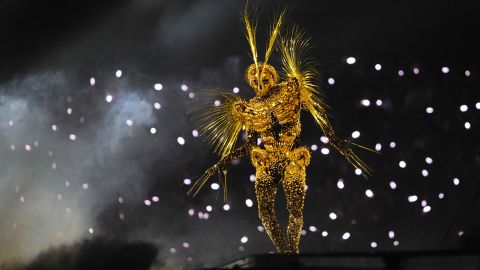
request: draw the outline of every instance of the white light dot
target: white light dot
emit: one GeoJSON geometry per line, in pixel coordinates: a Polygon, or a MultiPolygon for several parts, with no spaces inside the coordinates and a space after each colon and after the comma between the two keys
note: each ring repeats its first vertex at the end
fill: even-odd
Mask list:
{"type": "Polygon", "coordinates": [[[230,209],[230,205],[229,204],[225,204],[223,207],[223,208],[225,211],[229,211],[230,209]]]}
{"type": "Polygon", "coordinates": [[[256,180],[256,176],[252,174],[253,175],[250,175],[249,179],[252,183],[253,182],[256,180]]]}
{"type": "Polygon", "coordinates": [[[375,146],[375,150],[377,151],[381,151],[382,147],[383,146],[379,143],[378,142],[375,146]]]}
{"type": "Polygon", "coordinates": [[[320,139],[321,142],[325,144],[327,144],[329,141],[327,137],[325,136],[321,136],[320,139]]]}
{"type": "Polygon", "coordinates": [[[218,190],[220,186],[219,185],[218,183],[212,183],[211,185],[211,189],[214,190],[218,190]]]}
{"type": "Polygon", "coordinates": [[[412,203],[412,202],[416,202],[418,200],[418,196],[414,195],[410,195],[409,197],[408,195],[408,201],[412,203]]]}
{"type": "Polygon", "coordinates": [[[122,71],[121,70],[117,70],[115,74],[116,77],[119,78],[122,76],[122,71]]]}
{"type": "Polygon", "coordinates": [[[351,235],[350,234],[349,232],[345,232],[342,236],[342,239],[345,240],[349,239],[351,235]]]}
{"type": "Polygon", "coordinates": [[[13,152],[16,148],[15,145],[11,144],[10,147],[10,148],[13,152]]]}
{"type": "Polygon", "coordinates": [[[183,182],[185,185],[189,185],[193,182],[189,179],[184,179],[183,182]]]}
{"type": "Polygon", "coordinates": [[[460,106],[460,111],[462,112],[466,112],[468,110],[468,106],[464,104],[460,106]]]}
{"type": "Polygon", "coordinates": [[[373,191],[369,189],[368,188],[365,192],[365,195],[370,198],[372,198],[374,195],[373,191]]]}
{"type": "Polygon", "coordinates": [[[161,104],[157,102],[154,103],[154,108],[158,110],[161,109],[161,104]]]}
{"type": "Polygon", "coordinates": [[[163,89],[163,85],[159,83],[155,83],[157,84],[154,84],[154,89],[158,91],[162,90],[163,89]]]}
{"type": "Polygon", "coordinates": [[[308,233],[304,230],[301,230],[301,235],[306,235],[308,233]]]}
{"type": "Polygon", "coordinates": [[[464,127],[466,128],[464,129],[468,129],[467,130],[471,128],[471,124],[469,122],[465,122],[464,127]]]}
{"type": "Polygon", "coordinates": [[[370,104],[371,104],[369,99],[362,99],[361,101],[361,105],[365,106],[366,107],[370,106],[370,104]]]}
{"type": "Polygon", "coordinates": [[[419,68],[415,67],[414,69],[413,67],[413,73],[416,75],[418,75],[420,71],[419,72],[419,68]]]}
{"type": "Polygon", "coordinates": [[[152,199],[153,202],[158,202],[159,201],[159,197],[157,196],[153,196],[152,199]]]}
{"type": "Polygon", "coordinates": [[[337,182],[337,186],[339,189],[343,189],[345,187],[344,182],[342,179],[339,179],[337,182]]]}
{"type": "Polygon", "coordinates": [[[312,151],[316,151],[318,148],[319,147],[315,144],[313,144],[312,146],[311,144],[311,149],[312,151]]]}
{"type": "Polygon", "coordinates": [[[375,64],[375,70],[380,71],[382,68],[381,64],[375,64]]]}
{"type": "Polygon", "coordinates": [[[352,138],[354,138],[354,139],[359,137],[360,136],[360,132],[359,131],[356,131],[352,132],[352,136],[351,134],[352,138]]]}
{"type": "Polygon", "coordinates": [[[375,242],[371,242],[370,245],[372,248],[377,248],[377,243],[375,242]]]}
{"type": "Polygon", "coordinates": [[[55,124],[51,126],[51,128],[53,131],[57,131],[58,128],[55,124]]]}
{"type": "Polygon", "coordinates": [[[351,65],[355,63],[356,62],[356,58],[352,57],[348,57],[346,60],[347,64],[350,64],[351,65]]]}
{"type": "Polygon", "coordinates": [[[75,134],[71,134],[70,133],[69,138],[71,141],[75,141],[77,138],[75,134]]]}
{"type": "Polygon", "coordinates": [[[175,253],[178,251],[174,248],[170,248],[170,253],[175,253]]]}
{"type": "Polygon", "coordinates": [[[244,236],[240,239],[241,243],[245,243],[244,244],[248,242],[248,237],[244,236]]]}
{"type": "Polygon", "coordinates": [[[112,102],[113,98],[113,96],[109,94],[110,95],[106,95],[105,99],[107,103],[108,101],[108,103],[112,102]]]}
{"type": "Polygon", "coordinates": [[[422,171],[422,176],[427,177],[429,174],[428,170],[424,169],[422,171]]]}
{"type": "Polygon", "coordinates": [[[96,82],[94,77],[91,77],[90,80],[90,85],[93,86],[94,86],[96,82]]]}
{"type": "Polygon", "coordinates": [[[328,78],[327,82],[328,82],[329,85],[334,85],[335,83],[335,79],[333,78],[328,78]]]}
{"type": "Polygon", "coordinates": [[[337,219],[337,215],[333,212],[332,211],[329,215],[330,219],[334,220],[337,219]]]}
{"type": "Polygon", "coordinates": [[[221,105],[221,104],[220,100],[215,100],[214,102],[214,106],[217,107],[221,105]]]}
{"type": "Polygon", "coordinates": [[[390,148],[395,148],[396,147],[396,143],[392,141],[391,143],[390,141],[390,148]]]}
{"type": "Polygon", "coordinates": [[[432,164],[433,163],[433,159],[429,157],[427,157],[426,156],[425,161],[427,164],[432,164]]]}
{"type": "Polygon", "coordinates": [[[264,232],[264,227],[260,226],[257,226],[257,230],[260,232],[264,232]]]}
{"type": "Polygon", "coordinates": [[[245,202],[247,206],[248,207],[252,207],[253,205],[253,201],[251,199],[247,199],[245,202]]]}
{"type": "Polygon", "coordinates": [[[181,245],[185,248],[189,248],[190,246],[191,245],[187,242],[185,242],[181,245]]]}
{"type": "Polygon", "coordinates": [[[435,110],[431,107],[427,107],[426,109],[426,113],[428,114],[432,114],[434,111],[435,110]]]}
{"type": "Polygon", "coordinates": [[[184,91],[188,91],[188,86],[186,84],[182,84],[181,86],[181,90],[184,91]]]}
{"type": "Polygon", "coordinates": [[[394,246],[398,246],[399,245],[399,241],[395,240],[393,243],[394,246]]]}
{"type": "Polygon", "coordinates": [[[239,93],[239,88],[238,87],[234,87],[233,89],[233,93],[239,93]]]}
{"type": "Polygon", "coordinates": [[[128,126],[132,126],[133,125],[133,121],[131,119],[127,119],[126,121],[126,125],[128,126]]]}
{"type": "Polygon", "coordinates": [[[449,73],[450,69],[447,67],[445,66],[441,68],[442,73],[446,74],[449,73]]]}
{"type": "Polygon", "coordinates": [[[460,184],[460,180],[458,178],[454,178],[453,180],[453,184],[456,186],[458,186],[460,184]]]}
{"type": "Polygon", "coordinates": [[[427,201],[426,200],[422,200],[421,202],[421,206],[423,207],[427,206],[427,201]]]}
{"type": "Polygon", "coordinates": [[[27,151],[31,151],[31,146],[28,144],[25,145],[25,150],[27,151]]]}
{"type": "Polygon", "coordinates": [[[324,237],[328,236],[328,232],[326,231],[322,231],[322,236],[324,237]]]}
{"type": "Polygon", "coordinates": [[[476,109],[480,110],[480,102],[477,102],[475,106],[476,108],[476,109]]]}
{"type": "Polygon", "coordinates": [[[188,94],[189,98],[193,99],[195,96],[196,95],[192,92],[191,92],[188,94]]]}
{"type": "Polygon", "coordinates": [[[155,134],[157,131],[155,127],[151,127],[153,128],[150,128],[150,132],[151,134],[155,134]]]}
{"type": "Polygon", "coordinates": [[[322,147],[321,152],[323,155],[328,155],[330,152],[331,151],[327,148],[323,148],[322,147]]]}
{"type": "Polygon", "coordinates": [[[438,196],[439,199],[443,199],[445,197],[444,193],[439,193],[438,196]]]}
{"type": "Polygon", "coordinates": [[[424,213],[427,213],[431,211],[431,207],[427,205],[427,206],[424,207],[423,210],[424,213]]]}
{"type": "Polygon", "coordinates": [[[68,115],[72,114],[73,111],[72,108],[67,108],[67,114],[70,114],[68,115]]]}
{"type": "Polygon", "coordinates": [[[9,126],[13,126],[13,121],[11,119],[8,123],[9,126]]]}
{"type": "Polygon", "coordinates": [[[397,187],[397,183],[393,182],[395,181],[390,181],[390,188],[392,189],[396,189],[397,187]]]}
{"type": "Polygon", "coordinates": [[[93,228],[89,228],[88,230],[90,234],[93,234],[94,233],[94,229],[93,228]]]}
{"type": "Polygon", "coordinates": [[[121,197],[118,197],[118,201],[121,205],[124,201],[123,197],[119,196],[121,197]]]}
{"type": "Polygon", "coordinates": [[[206,206],[206,211],[211,212],[213,209],[213,207],[209,205],[206,206]]]}
{"type": "Polygon", "coordinates": [[[199,136],[199,132],[197,130],[193,130],[192,132],[192,136],[194,137],[198,137],[199,136]]]}
{"type": "Polygon", "coordinates": [[[403,70],[399,70],[398,73],[399,76],[402,77],[404,76],[405,72],[403,70]]]}
{"type": "Polygon", "coordinates": [[[464,235],[464,231],[460,230],[459,232],[458,230],[458,236],[460,237],[464,235]]]}
{"type": "Polygon", "coordinates": [[[406,163],[405,161],[400,161],[399,164],[400,169],[401,168],[405,168],[407,164],[406,163]]]}
{"type": "Polygon", "coordinates": [[[318,229],[314,226],[309,226],[309,230],[312,232],[316,232],[317,230],[318,229]]]}
{"type": "Polygon", "coordinates": [[[195,214],[195,210],[193,209],[189,209],[188,211],[188,215],[191,216],[193,216],[195,214]]]}
{"type": "Polygon", "coordinates": [[[395,232],[393,231],[389,231],[388,235],[390,239],[393,239],[395,236],[395,232]]]}
{"type": "Polygon", "coordinates": [[[357,175],[361,175],[362,174],[362,170],[358,168],[355,169],[355,174],[357,175]]]}
{"type": "Polygon", "coordinates": [[[180,145],[184,145],[185,143],[185,139],[183,137],[179,137],[178,136],[177,141],[180,145]]]}
{"type": "Polygon", "coordinates": [[[146,200],[145,198],[144,203],[146,206],[150,206],[151,205],[151,201],[147,199],[146,200]]]}
{"type": "Polygon", "coordinates": [[[465,76],[468,77],[471,75],[471,72],[468,70],[465,71],[465,76]]]}
{"type": "Polygon", "coordinates": [[[383,102],[381,99],[377,99],[379,100],[376,100],[376,105],[378,106],[382,106],[383,102]]]}

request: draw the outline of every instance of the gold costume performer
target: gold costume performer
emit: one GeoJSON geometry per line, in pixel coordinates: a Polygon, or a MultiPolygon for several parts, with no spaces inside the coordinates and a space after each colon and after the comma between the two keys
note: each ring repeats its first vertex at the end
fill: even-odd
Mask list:
{"type": "Polygon", "coordinates": [[[221,157],[220,161],[207,170],[196,182],[188,193],[195,195],[211,176],[218,173],[224,190],[224,197],[226,201],[226,166],[231,161],[249,155],[256,172],[255,191],[258,204],[258,215],[268,235],[272,241],[278,253],[299,254],[299,244],[303,222],[303,210],[306,191],[306,168],[310,162],[310,153],[307,147],[299,145],[299,136],[301,132],[300,114],[303,109],[309,111],[331,144],[335,148],[356,168],[360,168],[365,176],[371,172],[366,164],[357,157],[350,148],[351,144],[370,150],[370,149],[336,137],[326,112],[327,106],[320,97],[318,88],[315,84],[318,75],[312,63],[306,58],[305,53],[309,46],[309,38],[295,26],[285,30],[282,26],[285,12],[281,12],[271,27],[263,62],[258,60],[255,35],[256,23],[251,22],[246,8],[243,17],[248,42],[250,46],[253,62],[246,71],[245,76],[247,82],[255,92],[256,96],[247,101],[234,94],[228,93],[221,94],[222,101],[197,117],[202,132],[221,157]],[[281,229],[277,220],[274,204],[276,192],[279,185],[284,188],[289,216],[286,233],[281,229]],[[276,45],[282,65],[283,81],[280,82],[279,75],[274,67],[267,62],[276,45]],[[235,143],[239,134],[243,129],[246,134],[246,143],[235,149],[235,143]]]}

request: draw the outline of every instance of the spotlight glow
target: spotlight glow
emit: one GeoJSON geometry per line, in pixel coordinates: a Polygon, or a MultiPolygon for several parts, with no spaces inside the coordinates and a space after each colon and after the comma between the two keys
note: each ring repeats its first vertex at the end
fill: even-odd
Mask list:
{"type": "Polygon", "coordinates": [[[350,65],[355,64],[356,62],[356,58],[352,57],[348,57],[346,60],[346,63],[350,65]]]}
{"type": "Polygon", "coordinates": [[[375,70],[380,71],[382,68],[381,64],[375,64],[375,70]]]}
{"type": "Polygon", "coordinates": [[[182,137],[178,137],[177,140],[178,144],[183,145],[185,144],[185,139],[182,137]]]}
{"type": "Polygon", "coordinates": [[[162,90],[163,89],[163,85],[159,83],[155,83],[157,84],[154,84],[154,89],[158,91],[162,90]]]}

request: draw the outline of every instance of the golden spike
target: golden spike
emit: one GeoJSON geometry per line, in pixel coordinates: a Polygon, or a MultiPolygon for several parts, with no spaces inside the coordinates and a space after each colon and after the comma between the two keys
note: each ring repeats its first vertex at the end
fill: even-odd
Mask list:
{"type": "Polygon", "coordinates": [[[258,55],[256,45],[256,29],[257,23],[255,20],[254,24],[251,23],[249,18],[248,3],[249,2],[247,2],[244,9],[243,18],[243,22],[245,27],[245,31],[246,31],[245,35],[250,47],[252,55],[252,59],[254,62],[256,66],[256,70],[258,71],[258,55]]]}
{"type": "Polygon", "coordinates": [[[276,23],[273,24],[270,29],[269,42],[268,40],[267,48],[263,65],[267,64],[269,58],[273,49],[276,39],[280,32],[285,14],[287,9],[283,9],[276,17],[276,23]]]}

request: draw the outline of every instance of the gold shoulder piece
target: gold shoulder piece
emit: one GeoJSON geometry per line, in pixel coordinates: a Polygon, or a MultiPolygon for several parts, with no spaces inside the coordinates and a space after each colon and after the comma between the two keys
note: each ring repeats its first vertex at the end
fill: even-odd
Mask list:
{"type": "Polygon", "coordinates": [[[194,121],[199,125],[199,132],[203,135],[205,140],[214,148],[214,152],[222,157],[227,156],[232,150],[235,145],[238,136],[243,126],[241,120],[237,117],[235,117],[234,110],[235,110],[234,105],[242,101],[242,99],[235,94],[227,93],[222,93],[220,94],[209,94],[210,98],[207,100],[211,101],[206,107],[198,111],[194,115],[194,121]]]}

